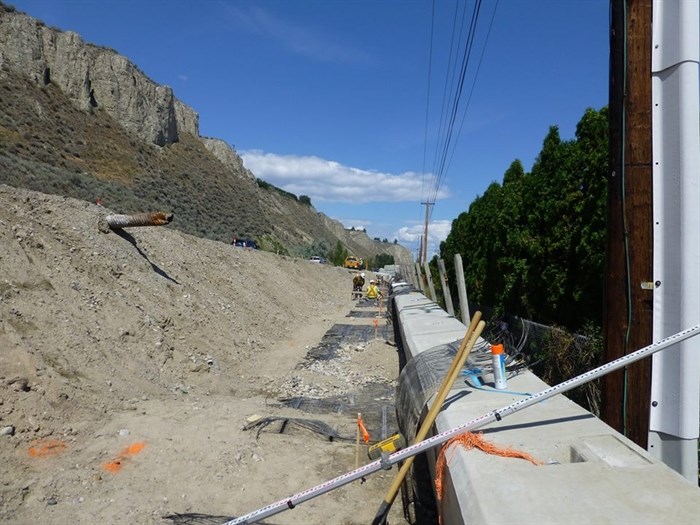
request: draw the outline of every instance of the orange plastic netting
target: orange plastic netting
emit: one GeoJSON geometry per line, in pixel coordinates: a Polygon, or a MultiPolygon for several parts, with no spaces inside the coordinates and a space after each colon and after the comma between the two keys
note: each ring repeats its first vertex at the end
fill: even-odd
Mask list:
{"type": "MultiPolygon", "coordinates": [[[[451,439],[444,444],[437,458],[436,467],[435,486],[438,504],[439,506],[443,496],[443,477],[447,464],[456,450],[454,447],[449,458],[446,457],[446,451],[454,444],[460,445],[468,450],[476,448],[486,453],[504,457],[524,459],[536,465],[542,464],[528,453],[520,451],[507,447],[499,447],[484,439],[482,434],[466,433],[457,436],[451,439]]],[[[443,518],[440,515],[440,524],[443,518]]]]}

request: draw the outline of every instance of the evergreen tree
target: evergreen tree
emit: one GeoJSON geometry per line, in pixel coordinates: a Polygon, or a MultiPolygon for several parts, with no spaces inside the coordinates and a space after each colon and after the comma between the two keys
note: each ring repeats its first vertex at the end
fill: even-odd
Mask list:
{"type": "Polygon", "coordinates": [[[338,266],[343,266],[345,259],[349,254],[340,241],[337,241],[335,248],[330,252],[328,254],[327,258],[333,265],[338,266]]]}
{"type": "Polygon", "coordinates": [[[531,172],[526,173],[520,161],[516,159],[504,173],[502,184],[494,183],[453,221],[450,233],[440,247],[440,254],[451,272],[455,253],[462,255],[468,292],[471,300],[480,305],[493,308],[495,314],[512,314],[550,324],[557,324],[576,330],[588,322],[602,324],[603,273],[605,242],[605,228],[606,184],[608,148],[607,107],[599,111],[588,109],[578,124],[574,141],[562,141],[557,126],[550,127],[531,172]]]}

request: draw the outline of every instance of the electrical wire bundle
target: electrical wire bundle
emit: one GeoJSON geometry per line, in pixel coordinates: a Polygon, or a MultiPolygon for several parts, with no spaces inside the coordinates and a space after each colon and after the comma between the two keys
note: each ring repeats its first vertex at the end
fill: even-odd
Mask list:
{"type": "Polygon", "coordinates": [[[261,433],[265,428],[274,423],[279,423],[275,432],[279,434],[285,433],[289,433],[295,429],[301,429],[322,436],[329,441],[352,441],[356,438],[341,435],[331,426],[319,420],[287,417],[271,416],[257,419],[245,425],[242,430],[250,430],[257,427],[256,439],[258,439],[261,433]]]}

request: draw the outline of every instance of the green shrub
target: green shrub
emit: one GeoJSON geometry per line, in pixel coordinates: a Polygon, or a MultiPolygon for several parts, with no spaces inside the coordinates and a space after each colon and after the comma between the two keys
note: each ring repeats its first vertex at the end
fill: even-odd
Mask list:
{"type": "MultiPolygon", "coordinates": [[[[554,327],[550,328],[538,342],[534,339],[530,340],[534,358],[537,364],[532,369],[542,380],[551,385],[555,385],[589,371],[599,366],[602,358],[603,341],[601,331],[590,322],[585,326],[583,335],[575,335],[554,327]]],[[[595,415],[600,415],[601,392],[599,379],[584,384],[568,392],[566,396],[595,415]]]]}
{"type": "Polygon", "coordinates": [[[287,249],[280,241],[270,234],[266,234],[261,237],[259,243],[260,249],[280,255],[290,255],[287,249]]]}

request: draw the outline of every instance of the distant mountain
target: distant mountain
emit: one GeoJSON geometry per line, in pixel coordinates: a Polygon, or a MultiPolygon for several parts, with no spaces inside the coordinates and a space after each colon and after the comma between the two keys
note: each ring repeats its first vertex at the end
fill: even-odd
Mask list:
{"type": "Polygon", "coordinates": [[[332,248],[340,241],[350,253],[366,258],[384,253],[393,255],[399,264],[411,264],[412,253],[400,245],[374,242],[363,233],[346,231],[343,226],[287,192],[261,181],[245,168],[239,154],[222,139],[200,136],[197,112],[177,99],[171,88],[154,83],[130,61],[113,50],[84,42],[77,33],[57,30],[0,2],[0,183],[94,202],[99,199],[107,207],[118,212],[167,211],[176,215],[172,227],[199,236],[230,243],[232,238],[255,238],[262,248],[280,253],[304,253],[304,248],[323,241],[332,248]]]}

